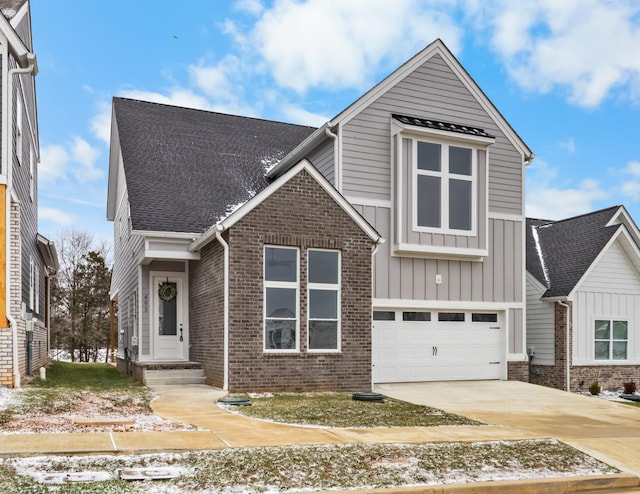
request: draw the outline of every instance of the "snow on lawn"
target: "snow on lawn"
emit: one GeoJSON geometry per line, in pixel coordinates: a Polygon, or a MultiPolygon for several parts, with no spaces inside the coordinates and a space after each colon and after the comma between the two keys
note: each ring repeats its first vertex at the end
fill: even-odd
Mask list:
{"type": "Polygon", "coordinates": [[[7,407],[10,402],[12,401],[13,397],[13,390],[2,386],[0,386],[0,410],[2,410],[7,407]]]}

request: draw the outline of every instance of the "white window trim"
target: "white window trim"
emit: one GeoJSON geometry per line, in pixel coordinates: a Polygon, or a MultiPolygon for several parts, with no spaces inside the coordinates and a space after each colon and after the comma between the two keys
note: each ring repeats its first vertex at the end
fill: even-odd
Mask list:
{"type": "MultiPolygon", "coordinates": [[[[307,250],[307,322],[306,326],[307,330],[307,353],[342,353],[341,340],[341,324],[342,320],[341,313],[341,286],[342,270],[341,266],[342,260],[341,251],[333,249],[325,249],[315,248],[307,250]],[[309,324],[312,319],[310,317],[310,290],[318,290],[337,291],[337,349],[310,349],[310,333],[309,324]],[[338,255],[338,284],[318,283],[312,283],[308,281],[309,273],[309,252],[313,251],[336,252],[338,255]]],[[[319,319],[315,318],[312,320],[323,321],[332,321],[335,319],[319,319]]]]}
{"type": "Polygon", "coordinates": [[[630,345],[631,323],[629,318],[625,316],[593,316],[591,327],[593,331],[591,338],[593,345],[592,360],[597,364],[606,364],[610,365],[615,364],[628,364],[631,359],[629,354],[631,347],[630,345]],[[595,324],[597,320],[610,321],[610,335],[608,340],[609,344],[609,358],[605,359],[596,359],[595,354],[595,345],[596,341],[606,341],[604,340],[595,338],[595,324]],[[627,322],[627,340],[614,340],[613,335],[613,321],[620,322],[627,322]],[[612,359],[613,345],[613,341],[626,341],[626,359],[612,359]]]}
{"type": "Polygon", "coordinates": [[[300,353],[300,249],[292,246],[265,245],[263,249],[263,333],[263,353],[275,353],[279,354],[286,353],[300,353]],[[267,319],[266,308],[266,296],[267,288],[286,288],[291,289],[295,288],[296,292],[296,299],[295,303],[296,313],[295,325],[296,345],[294,349],[273,349],[267,348],[266,341],[266,323],[267,319]],[[267,249],[287,249],[296,251],[296,282],[271,281],[266,280],[266,253],[267,249]]]}
{"type": "Polygon", "coordinates": [[[411,199],[412,217],[412,229],[417,232],[436,233],[463,236],[477,236],[478,208],[477,202],[478,196],[478,147],[472,145],[459,142],[422,137],[412,137],[412,195],[411,199]],[[418,179],[421,175],[441,178],[441,196],[440,201],[441,209],[440,213],[441,219],[441,227],[427,227],[418,225],[418,179]],[[461,230],[449,228],[449,186],[450,180],[471,181],[471,230],[461,230]],[[424,142],[441,145],[441,170],[438,172],[427,170],[418,169],[418,142],[424,142]],[[449,173],[449,152],[450,146],[471,149],[471,172],[470,176],[449,173]]]}

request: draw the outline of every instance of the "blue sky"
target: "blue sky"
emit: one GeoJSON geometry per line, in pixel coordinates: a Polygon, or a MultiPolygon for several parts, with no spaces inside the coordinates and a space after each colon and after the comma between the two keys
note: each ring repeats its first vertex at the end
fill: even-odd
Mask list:
{"type": "Polygon", "coordinates": [[[167,2],[163,0],[32,0],[34,41],[40,72],[36,78],[41,152],[39,172],[40,232],[54,240],[64,230],[74,229],[90,233],[98,240],[111,240],[113,225],[105,220],[111,97],[122,96],[302,124],[321,125],[434,39],[441,38],[538,157],[527,171],[527,216],[557,219],[623,203],[640,224],[640,3],[635,0],[542,0],[535,2],[464,0],[272,0],[191,0],[187,2],[167,2]]]}

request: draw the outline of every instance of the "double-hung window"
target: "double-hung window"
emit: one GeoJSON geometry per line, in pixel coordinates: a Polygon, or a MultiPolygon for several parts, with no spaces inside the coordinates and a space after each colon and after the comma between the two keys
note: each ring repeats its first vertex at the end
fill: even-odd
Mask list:
{"type": "Polygon", "coordinates": [[[264,253],[264,349],[268,351],[299,351],[299,252],[297,248],[274,247],[266,246],[264,253]]]}
{"type": "Polygon", "coordinates": [[[414,228],[419,231],[431,231],[464,235],[474,235],[476,230],[477,164],[476,149],[457,145],[414,140],[414,156],[416,156],[414,171],[415,184],[414,189],[414,228]]]}
{"type": "Polygon", "coordinates": [[[338,251],[308,249],[308,270],[307,277],[308,299],[308,351],[340,351],[340,345],[340,255],[338,251]]]}
{"type": "Polygon", "coordinates": [[[599,319],[601,320],[595,320],[595,335],[594,356],[595,360],[627,360],[628,356],[628,320],[599,319]]]}

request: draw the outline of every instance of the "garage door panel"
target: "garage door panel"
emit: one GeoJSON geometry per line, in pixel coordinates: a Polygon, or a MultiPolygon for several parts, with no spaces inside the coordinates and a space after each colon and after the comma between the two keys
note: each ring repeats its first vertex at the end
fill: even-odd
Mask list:
{"type": "Polygon", "coordinates": [[[473,322],[469,311],[463,321],[374,321],[373,358],[375,382],[407,382],[414,381],[449,380],[500,379],[505,354],[503,338],[503,331],[496,322],[473,322]]]}

